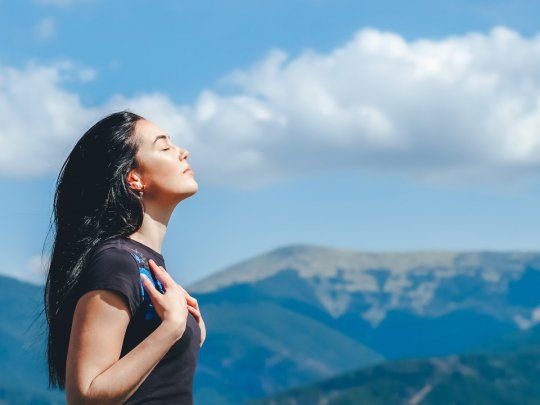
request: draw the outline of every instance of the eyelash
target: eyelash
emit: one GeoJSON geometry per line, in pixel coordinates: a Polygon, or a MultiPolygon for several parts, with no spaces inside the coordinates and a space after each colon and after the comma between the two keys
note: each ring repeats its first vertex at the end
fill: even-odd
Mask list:
{"type": "Polygon", "coordinates": [[[163,149],[163,151],[169,150],[171,148],[165,148],[167,149],[163,149]]]}

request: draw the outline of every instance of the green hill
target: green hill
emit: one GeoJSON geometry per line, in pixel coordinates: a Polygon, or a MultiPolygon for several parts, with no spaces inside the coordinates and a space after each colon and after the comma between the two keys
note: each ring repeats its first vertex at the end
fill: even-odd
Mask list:
{"type": "Polygon", "coordinates": [[[362,404],[438,404],[540,404],[540,345],[535,345],[518,351],[494,354],[469,354],[423,359],[401,359],[343,374],[323,381],[289,390],[266,398],[248,402],[249,405],[305,405],[325,404],[329,405],[362,404]]]}

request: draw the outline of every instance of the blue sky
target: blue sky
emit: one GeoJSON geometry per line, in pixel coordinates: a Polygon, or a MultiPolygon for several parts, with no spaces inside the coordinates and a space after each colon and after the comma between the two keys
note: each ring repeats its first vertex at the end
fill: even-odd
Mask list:
{"type": "Polygon", "coordinates": [[[340,1],[209,2],[64,0],[0,1],[0,97],[0,186],[2,190],[0,243],[6,263],[3,273],[34,281],[39,280],[38,260],[47,230],[57,169],[75,142],[92,123],[111,110],[128,108],[149,118],[170,132],[176,143],[189,148],[200,192],[176,207],[163,249],[169,271],[185,285],[224,267],[286,244],[303,243],[367,250],[452,249],[536,250],[540,243],[537,218],[540,189],[537,173],[540,166],[540,80],[538,73],[540,50],[536,21],[540,6],[526,1],[452,1],[374,2],[340,1]]]}

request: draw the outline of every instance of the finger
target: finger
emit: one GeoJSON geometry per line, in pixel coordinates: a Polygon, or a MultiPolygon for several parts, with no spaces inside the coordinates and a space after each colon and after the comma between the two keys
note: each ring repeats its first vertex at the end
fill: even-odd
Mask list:
{"type": "Polygon", "coordinates": [[[188,310],[192,313],[197,320],[198,321],[199,321],[201,317],[201,312],[196,309],[192,307],[188,306],[188,310]]]}
{"type": "Polygon", "coordinates": [[[192,304],[195,308],[199,309],[199,303],[196,298],[191,297],[193,296],[188,295],[186,296],[186,300],[191,306],[192,304]]]}
{"type": "Polygon", "coordinates": [[[200,310],[198,310],[198,309],[191,306],[188,306],[188,308],[191,312],[196,313],[199,315],[201,314],[200,310]]]}
{"type": "Polygon", "coordinates": [[[179,285],[181,289],[185,294],[189,295],[189,293],[180,285],[179,285]]]}
{"type": "Polygon", "coordinates": [[[194,304],[194,305],[198,306],[198,302],[197,299],[191,296],[188,291],[183,288],[183,287],[179,285],[179,286],[186,296],[187,301],[188,300],[191,300],[194,304]]]}
{"type": "Polygon", "coordinates": [[[198,302],[196,298],[191,295],[188,291],[183,288],[182,289],[188,298],[196,303],[198,302]]]}
{"type": "Polygon", "coordinates": [[[169,274],[163,266],[159,266],[153,259],[150,259],[155,266],[161,271],[162,276],[168,280],[168,284],[171,285],[177,284],[170,274],[169,274]]]}
{"type": "Polygon", "coordinates": [[[186,299],[187,301],[192,303],[194,306],[198,307],[198,303],[197,299],[193,297],[186,292],[185,293],[186,299]]]}
{"type": "Polygon", "coordinates": [[[200,310],[191,306],[188,306],[188,310],[193,313],[198,315],[200,317],[202,316],[200,310]]]}
{"type": "Polygon", "coordinates": [[[170,286],[172,286],[174,282],[166,271],[162,270],[161,266],[158,266],[153,259],[149,259],[148,263],[152,269],[163,286],[166,291],[170,286]]]}
{"type": "Polygon", "coordinates": [[[190,307],[200,311],[200,308],[192,302],[187,300],[186,301],[187,305],[190,307]]]}
{"type": "Polygon", "coordinates": [[[200,311],[192,307],[188,307],[190,312],[195,315],[199,318],[202,316],[200,311]]]}
{"type": "MultiPolygon", "coordinates": [[[[170,275],[165,269],[163,266],[158,266],[161,272],[164,276],[165,278],[166,276],[171,279],[172,279],[170,275]]],[[[173,282],[175,281],[173,280],[172,280],[173,282]]]]}
{"type": "Polygon", "coordinates": [[[141,274],[141,279],[142,277],[143,284],[146,290],[152,299],[153,300],[158,300],[161,294],[162,293],[157,290],[152,282],[145,275],[141,274]]]}

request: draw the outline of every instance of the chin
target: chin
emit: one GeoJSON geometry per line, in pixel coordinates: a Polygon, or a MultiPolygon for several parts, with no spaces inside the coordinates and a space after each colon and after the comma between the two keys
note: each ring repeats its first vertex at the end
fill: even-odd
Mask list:
{"type": "Polygon", "coordinates": [[[179,194],[183,196],[195,194],[198,190],[198,184],[195,182],[197,181],[194,181],[189,183],[184,183],[179,194]]]}
{"type": "Polygon", "coordinates": [[[196,192],[198,189],[198,184],[194,178],[193,178],[191,182],[189,183],[189,187],[186,183],[186,188],[190,188],[196,192]]]}

